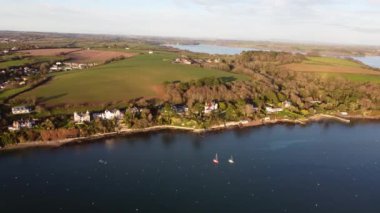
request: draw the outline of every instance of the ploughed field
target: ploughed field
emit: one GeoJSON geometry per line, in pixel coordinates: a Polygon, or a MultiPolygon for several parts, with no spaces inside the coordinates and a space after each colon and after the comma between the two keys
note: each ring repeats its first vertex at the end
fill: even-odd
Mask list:
{"type": "Polygon", "coordinates": [[[240,80],[247,79],[247,76],[211,69],[206,69],[195,66],[187,65],[173,64],[172,61],[177,55],[173,53],[163,52],[156,52],[152,55],[139,55],[119,61],[85,70],[79,71],[62,72],[55,75],[53,79],[49,82],[32,90],[15,97],[26,98],[36,98],[37,103],[49,106],[68,104],[101,103],[119,101],[124,101],[141,97],[162,97],[163,93],[162,85],[166,81],[185,81],[194,80],[206,77],[223,77],[240,80]]]}
{"type": "Polygon", "coordinates": [[[338,76],[343,77],[350,80],[357,81],[365,81],[380,82],[380,71],[373,70],[362,64],[357,62],[345,59],[334,58],[326,57],[308,57],[304,62],[300,63],[296,63],[284,65],[282,67],[293,71],[306,72],[313,72],[320,73],[326,76],[336,77],[338,76]]]}
{"type": "Polygon", "coordinates": [[[68,58],[70,62],[81,63],[103,63],[108,60],[122,56],[126,57],[130,57],[134,55],[134,53],[125,52],[119,51],[97,50],[87,50],[76,48],[71,48],[69,49],[40,49],[20,51],[19,52],[32,56],[57,56],[64,55],[66,59],[67,58],[68,58]]]}

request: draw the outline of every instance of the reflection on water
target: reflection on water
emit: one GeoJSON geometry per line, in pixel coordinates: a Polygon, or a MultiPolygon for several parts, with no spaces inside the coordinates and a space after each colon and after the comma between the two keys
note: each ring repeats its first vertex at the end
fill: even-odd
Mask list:
{"type": "Polygon", "coordinates": [[[379,212],[380,206],[377,195],[380,190],[380,156],[379,123],[356,123],[349,125],[322,122],[304,126],[292,125],[277,125],[254,128],[239,129],[201,134],[167,131],[101,140],[86,144],[72,144],[56,149],[35,149],[0,154],[0,202],[1,212],[145,212],[379,212]],[[214,165],[211,160],[218,152],[220,165],[214,165]],[[232,154],[236,164],[229,164],[228,159],[232,154]]]}

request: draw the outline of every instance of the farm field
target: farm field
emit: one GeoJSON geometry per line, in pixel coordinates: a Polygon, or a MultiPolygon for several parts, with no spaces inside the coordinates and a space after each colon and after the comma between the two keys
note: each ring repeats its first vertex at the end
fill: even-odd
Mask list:
{"type": "Polygon", "coordinates": [[[372,75],[379,75],[380,77],[380,72],[369,69],[365,66],[359,63],[345,59],[334,58],[326,57],[308,57],[308,59],[301,63],[295,63],[281,66],[290,70],[304,72],[339,73],[361,74],[372,75]]]}
{"type": "Polygon", "coordinates": [[[60,60],[64,60],[66,58],[63,56],[37,56],[33,57],[29,57],[21,59],[8,61],[0,62],[0,69],[6,69],[10,67],[26,66],[32,64],[44,62],[48,62],[60,60]]]}
{"type": "Polygon", "coordinates": [[[308,57],[308,59],[302,63],[296,64],[297,63],[285,65],[281,67],[294,71],[305,72],[314,72],[319,73],[323,76],[328,77],[340,77],[349,80],[357,82],[371,82],[380,83],[380,72],[373,70],[369,69],[364,65],[351,60],[335,58],[327,57],[308,57]]]}
{"type": "Polygon", "coordinates": [[[82,50],[79,48],[56,48],[54,49],[41,49],[25,50],[19,51],[17,52],[32,56],[56,56],[64,54],[67,54],[73,52],[82,50]]]}
{"type": "Polygon", "coordinates": [[[195,66],[172,64],[171,62],[176,56],[176,54],[164,52],[158,52],[152,55],[140,55],[123,60],[81,71],[74,71],[57,74],[51,82],[36,88],[21,95],[21,98],[35,98],[39,104],[50,106],[68,104],[101,103],[127,100],[142,97],[158,97],[163,95],[162,84],[166,81],[177,81],[175,80],[185,81],[207,77],[229,77],[235,79],[247,79],[247,76],[217,70],[205,69],[195,66]]]}
{"type": "Polygon", "coordinates": [[[104,62],[113,58],[120,57],[118,56],[130,57],[134,55],[134,53],[124,52],[120,51],[102,50],[85,50],[77,48],[71,48],[67,49],[60,48],[56,49],[40,49],[20,51],[19,52],[32,56],[58,56],[63,55],[70,60],[67,61],[78,63],[104,63],[104,62]]]}

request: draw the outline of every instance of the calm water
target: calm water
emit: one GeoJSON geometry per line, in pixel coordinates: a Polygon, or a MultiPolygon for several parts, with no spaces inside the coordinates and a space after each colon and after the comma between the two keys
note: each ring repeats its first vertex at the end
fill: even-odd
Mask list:
{"type": "Polygon", "coordinates": [[[232,55],[239,54],[244,51],[254,50],[258,50],[257,49],[251,48],[241,48],[224,46],[214,45],[209,45],[202,44],[198,45],[168,45],[168,46],[183,50],[187,50],[193,52],[201,53],[214,54],[219,54],[232,55]]]}
{"type": "Polygon", "coordinates": [[[129,137],[102,140],[94,143],[68,146],[54,149],[36,149],[0,154],[0,212],[143,212],[232,212],[236,213],[243,212],[346,212],[380,212],[380,123],[367,123],[348,126],[331,122],[330,124],[315,124],[304,127],[281,125],[213,133],[200,136],[187,133],[175,133],[165,132],[129,137]],[[220,165],[214,166],[211,161],[216,152],[220,157],[220,165]],[[235,164],[231,165],[226,162],[230,155],[234,156],[235,164]]]}
{"type": "Polygon", "coordinates": [[[367,65],[377,68],[380,68],[380,56],[367,56],[363,57],[353,57],[356,59],[362,62],[367,65]]]}

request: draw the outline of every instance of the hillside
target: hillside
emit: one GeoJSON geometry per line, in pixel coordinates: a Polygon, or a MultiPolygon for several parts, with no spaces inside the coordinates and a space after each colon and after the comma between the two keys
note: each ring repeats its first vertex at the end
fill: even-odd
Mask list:
{"type": "Polygon", "coordinates": [[[96,103],[97,104],[107,102],[120,101],[142,97],[154,97],[163,96],[161,86],[166,81],[185,81],[207,77],[226,77],[234,79],[247,79],[247,76],[217,70],[205,69],[195,66],[172,64],[171,61],[177,56],[172,53],[161,52],[151,55],[139,55],[125,60],[119,61],[82,71],[75,71],[57,74],[52,81],[31,91],[24,93],[16,98],[31,98],[36,99],[37,103],[49,106],[57,105],[70,104],[96,103]]]}

